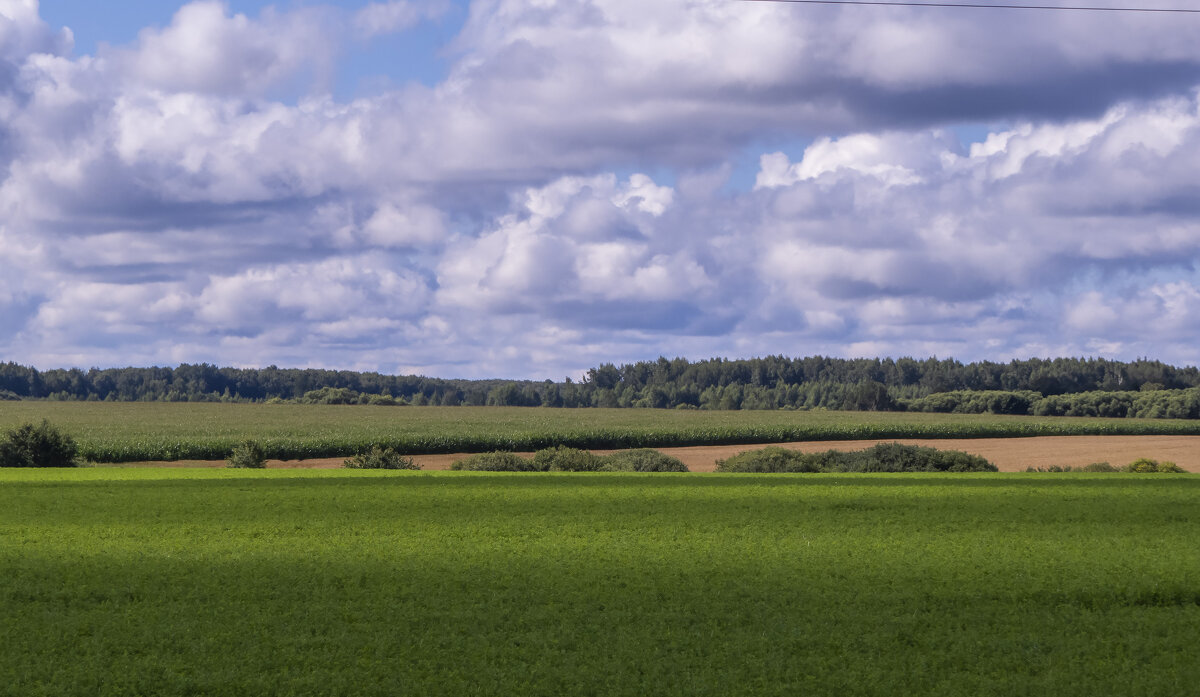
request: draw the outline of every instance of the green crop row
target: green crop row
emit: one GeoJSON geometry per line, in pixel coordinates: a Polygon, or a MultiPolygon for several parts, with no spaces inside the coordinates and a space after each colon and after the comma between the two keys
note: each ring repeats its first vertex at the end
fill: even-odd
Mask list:
{"type": "Polygon", "coordinates": [[[406,454],[536,450],[560,445],[592,449],[656,448],[701,445],[729,445],[822,440],[1005,437],[1064,435],[1200,435],[1200,421],[864,412],[731,411],[715,412],[636,409],[551,409],[506,407],[404,408],[317,405],[0,402],[0,429],[47,419],[77,439],[83,456],[95,462],[118,462],[224,459],[241,440],[254,439],[262,445],[268,457],[276,459],[347,457],[379,444],[406,454]]]}

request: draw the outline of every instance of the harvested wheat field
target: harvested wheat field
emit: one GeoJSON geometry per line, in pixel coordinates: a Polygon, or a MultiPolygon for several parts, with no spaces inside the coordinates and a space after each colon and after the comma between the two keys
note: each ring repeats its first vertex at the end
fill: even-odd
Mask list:
{"type": "MultiPolygon", "coordinates": [[[[1200,472],[1200,436],[1050,436],[1021,438],[946,439],[897,439],[900,443],[963,451],[984,457],[1006,472],[1022,471],[1031,466],[1043,468],[1054,465],[1081,466],[1102,461],[1119,467],[1141,457],[1170,461],[1191,472],[1200,472]]],[[[679,458],[694,472],[713,472],[718,459],[724,459],[744,451],[768,447],[773,444],[747,445],[701,446],[657,449],[679,458]]],[[[780,447],[808,452],[864,449],[885,441],[871,440],[819,441],[774,444],[780,447]]],[[[271,468],[334,468],[343,466],[344,457],[288,461],[270,460],[267,466],[271,468]]],[[[467,455],[459,454],[415,455],[414,459],[424,470],[447,470],[453,462],[467,455]]],[[[186,467],[223,466],[222,461],[180,461],[171,463],[154,462],[130,463],[145,466],[173,466],[186,467]]],[[[608,454],[613,450],[595,450],[599,454],[608,454]]]]}
{"type": "MultiPolygon", "coordinates": [[[[958,450],[985,457],[1004,472],[1024,471],[1027,467],[1045,467],[1053,465],[1081,466],[1096,462],[1106,462],[1119,466],[1141,457],[1172,461],[1191,472],[1200,472],[1200,436],[1053,436],[1046,437],[978,439],[899,439],[894,442],[931,447],[946,450],[958,450]]],[[[733,446],[691,447],[662,450],[681,459],[694,472],[710,472],[715,470],[716,460],[730,457],[744,451],[769,446],[765,445],[737,445],[733,446]]],[[[817,452],[831,449],[858,450],[870,447],[877,443],[894,441],[860,440],[787,443],[780,447],[807,452],[817,452]]]]}

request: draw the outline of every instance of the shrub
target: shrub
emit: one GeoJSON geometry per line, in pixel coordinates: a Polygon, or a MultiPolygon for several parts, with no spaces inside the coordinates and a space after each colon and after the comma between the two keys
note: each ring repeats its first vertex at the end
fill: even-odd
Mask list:
{"type": "Polygon", "coordinates": [[[1126,472],[1141,473],[1153,473],[1157,472],[1159,463],[1155,460],[1147,458],[1139,458],[1129,464],[1124,468],[1126,472]]]}
{"type": "Polygon", "coordinates": [[[40,425],[26,424],[8,432],[4,441],[0,443],[0,467],[71,467],[78,466],[78,446],[70,436],[43,420],[40,425]]]}
{"type": "Polygon", "coordinates": [[[1137,473],[1186,473],[1186,471],[1175,463],[1170,461],[1165,461],[1161,462],[1148,458],[1139,458],[1124,467],[1123,471],[1137,473]]]}
{"type": "Polygon", "coordinates": [[[476,471],[520,471],[524,472],[539,471],[531,459],[522,457],[511,452],[501,451],[475,454],[451,464],[451,470],[476,471]]]}
{"type": "Polygon", "coordinates": [[[359,403],[360,394],[356,391],[348,388],[322,387],[322,388],[305,392],[299,401],[308,404],[341,405],[346,405],[359,403]]]}
{"type": "Polygon", "coordinates": [[[1083,466],[1059,465],[1052,465],[1044,467],[1029,466],[1023,471],[1037,473],[1062,473],[1079,472],[1102,473],[1111,473],[1123,471],[1107,462],[1096,462],[1083,466]]]}
{"type": "Polygon", "coordinates": [[[794,471],[807,472],[839,472],[862,471],[861,466],[855,464],[862,456],[861,451],[842,451],[831,449],[823,452],[805,454],[797,453],[797,456],[803,460],[802,468],[794,471]]]}
{"type": "Polygon", "coordinates": [[[1121,468],[1116,467],[1106,462],[1099,462],[1080,467],[1054,465],[1043,468],[1030,466],[1026,468],[1025,472],[1103,472],[1107,473],[1118,472],[1149,473],[1186,473],[1187,471],[1180,467],[1176,463],[1168,461],[1159,462],[1149,458],[1140,458],[1121,468]]]}
{"type": "Polygon", "coordinates": [[[680,460],[651,449],[638,449],[622,451],[601,457],[585,450],[561,446],[537,450],[531,459],[508,452],[500,451],[469,456],[452,464],[451,470],[546,472],[554,471],[569,472],[688,472],[687,468],[680,460]]]}
{"type": "Polygon", "coordinates": [[[1082,471],[1082,469],[1067,465],[1050,465],[1045,467],[1027,466],[1024,472],[1035,473],[1058,473],[1082,471]]]}
{"type": "Polygon", "coordinates": [[[959,472],[998,471],[997,467],[981,457],[958,451],[941,451],[933,448],[892,443],[880,443],[866,450],[849,452],[833,450],[817,453],[806,454],[777,447],[745,452],[723,461],[718,461],[717,471],[724,472],[959,472]]]}
{"type": "Polygon", "coordinates": [[[536,451],[532,460],[537,471],[592,472],[600,470],[603,463],[600,457],[586,450],[561,446],[557,446],[536,451]]]}
{"type": "Polygon", "coordinates": [[[794,472],[821,472],[815,460],[805,457],[802,453],[776,446],[743,452],[724,460],[717,460],[716,472],[771,473],[794,472]]]}
{"type": "Polygon", "coordinates": [[[416,470],[420,469],[412,457],[401,455],[392,448],[385,448],[377,445],[368,450],[344,461],[344,467],[354,469],[416,470]]]}
{"type": "Polygon", "coordinates": [[[231,454],[226,460],[226,466],[230,468],[264,468],[266,457],[262,446],[253,440],[247,440],[234,447],[231,454]]]}
{"type": "Polygon", "coordinates": [[[689,472],[685,464],[679,459],[652,449],[633,449],[613,453],[603,458],[602,470],[618,472],[689,472]]]}
{"type": "Polygon", "coordinates": [[[984,458],[960,451],[936,449],[929,447],[892,443],[879,443],[863,451],[844,453],[833,451],[816,455],[825,459],[822,463],[822,471],[847,472],[966,472],[995,471],[999,469],[984,458]]]}

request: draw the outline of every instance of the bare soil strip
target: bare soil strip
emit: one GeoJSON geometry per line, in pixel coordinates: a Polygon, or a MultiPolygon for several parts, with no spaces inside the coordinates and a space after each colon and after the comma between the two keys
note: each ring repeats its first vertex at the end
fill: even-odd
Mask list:
{"type": "MultiPolygon", "coordinates": [[[[1120,467],[1140,457],[1172,461],[1189,472],[1200,472],[1200,436],[1052,436],[1048,437],[974,439],[900,439],[894,442],[969,452],[984,457],[1006,472],[1022,471],[1031,466],[1044,468],[1052,465],[1081,466],[1096,462],[1106,462],[1120,467]]],[[[805,452],[817,452],[831,449],[844,450],[864,449],[877,443],[894,441],[860,440],[856,441],[821,441],[752,445],[703,446],[657,449],[679,458],[694,472],[713,472],[718,459],[724,459],[745,451],[759,449],[772,445],[805,452]]],[[[292,461],[269,460],[268,468],[341,468],[345,458],[324,458],[292,461]]],[[[459,454],[415,455],[414,459],[424,470],[447,470],[453,462],[467,455],[459,454]]],[[[223,461],[194,461],[127,463],[121,466],[214,467],[224,466],[223,461]]],[[[597,454],[608,454],[612,450],[596,450],[597,454]]]]}

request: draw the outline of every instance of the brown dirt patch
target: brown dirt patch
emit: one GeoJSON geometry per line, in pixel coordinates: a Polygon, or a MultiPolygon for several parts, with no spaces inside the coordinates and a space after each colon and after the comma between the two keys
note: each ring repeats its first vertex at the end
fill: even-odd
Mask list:
{"type": "MultiPolygon", "coordinates": [[[[1053,465],[1083,466],[1095,462],[1108,462],[1119,467],[1141,457],[1172,461],[1190,472],[1200,472],[1200,436],[1056,436],[1050,437],[975,439],[900,439],[896,442],[962,451],[982,456],[997,465],[1002,472],[1022,471],[1031,466],[1044,468],[1053,465]]],[[[658,449],[681,459],[693,472],[713,472],[718,459],[724,459],[745,451],[769,447],[769,443],[757,445],[707,446],[658,449]]],[[[775,444],[787,448],[804,452],[817,452],[831,449],[846,450],[864,449],[877,443],[894,441],[859,440],[855,441],[821,441],[775,444]]],[[[287,461],[269,460],[266,467],[273,469],[341,467],[345,457],[287,461]]],[[[424,470],[447,470],[454,461],[463,458],[465,454],[414,455],[415,460],[424,470]]],[[[221,467],[224,461],[131,462],[121,466],[186,467],[221,467]]],[[[610,450],[597,450],[598,455],[614,452],[610,450]]]]}

